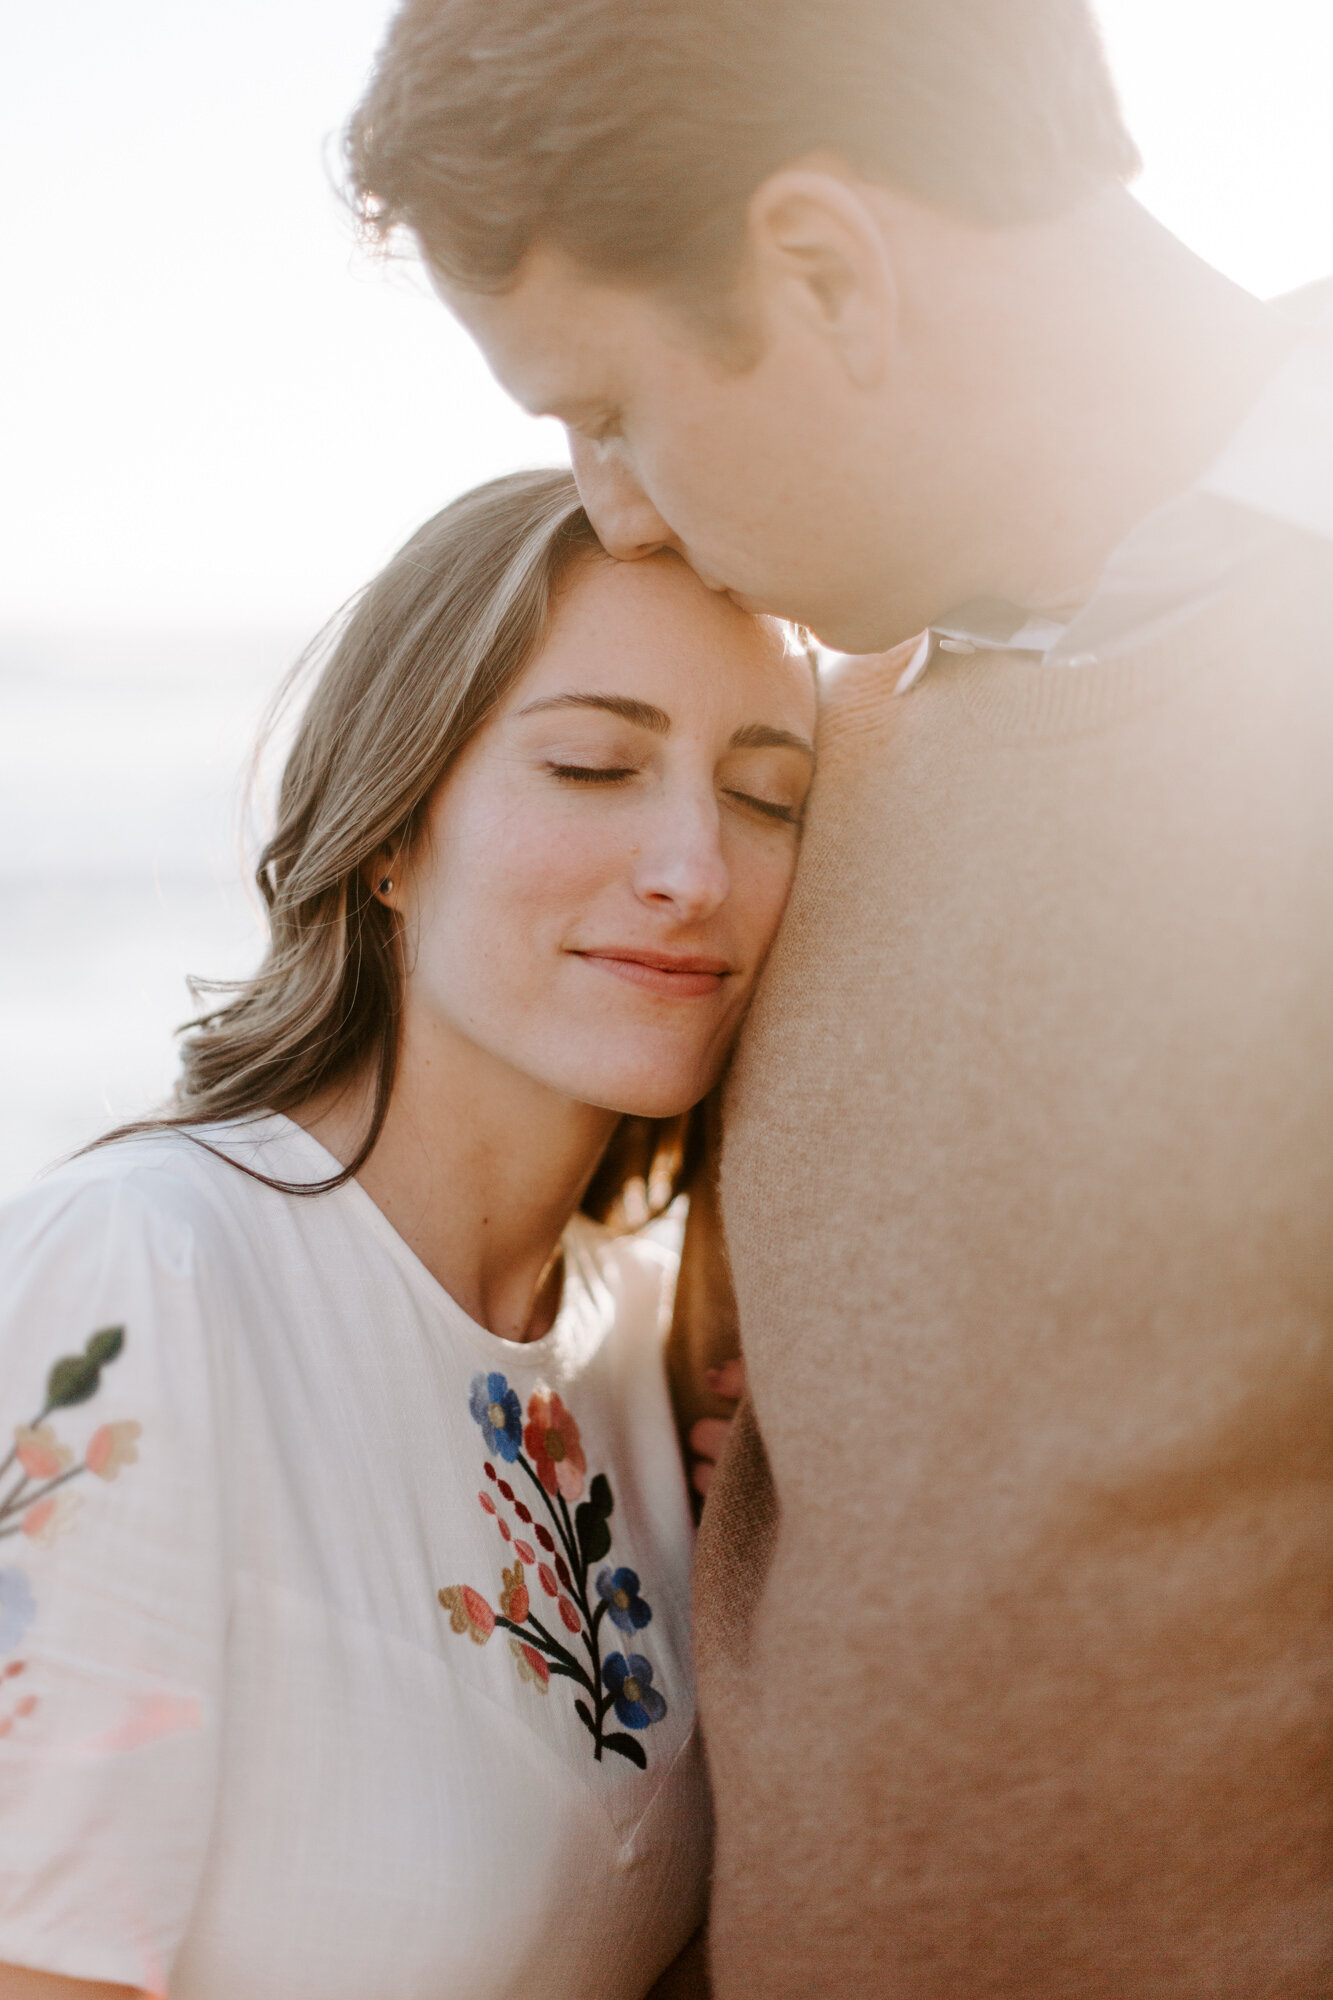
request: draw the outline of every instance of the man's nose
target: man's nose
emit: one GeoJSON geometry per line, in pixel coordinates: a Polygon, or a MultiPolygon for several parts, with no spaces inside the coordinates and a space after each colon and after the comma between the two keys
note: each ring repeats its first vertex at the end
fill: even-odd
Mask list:
{"type": "Polygon", "coordinates": [[[569,440],[572,464],[583,505],[603,546],[611,556],[624,561],[640,559],[666,549],[681,550],[669,526],[658,513],[624,460],[570,431],[569,440]]]}

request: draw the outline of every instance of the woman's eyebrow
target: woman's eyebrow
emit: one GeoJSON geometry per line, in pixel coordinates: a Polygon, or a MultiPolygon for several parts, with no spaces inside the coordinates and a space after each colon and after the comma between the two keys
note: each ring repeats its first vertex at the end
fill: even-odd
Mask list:
{"type": "Polygon", "coordinates": [[[611,712],[634,725],[663,736],[670,732],[671,724],[669,715],[663,710],[651,704],[630,698],[607,694],[570,692],[536,699],[516,712],[521,716],[568,706],[599,709],[611,712]]]}
{"type": "Polygon", "coordinates": [[[737,730],[730,740],[730,748],[790,748],[813,760],[816,754],[814,746],[808,739],[787,730],[759,723],[751,723],[737,730]]]}
{"type": "MultiPolygon", "coordinates": [[[[662,736],[670,734],[671,720],[667,712],[656,706],[633,698],[610,694],[572,691],[535,699],[516,712],[520,716],[567,707],[592,708],[612,713],[636,726],[662,736]]],[[[767,724],[751,723],[741,727],[731,736],[729,748],[789,748],[814,761],[815,746],[807,739],[793,732],[767,724]]]]}

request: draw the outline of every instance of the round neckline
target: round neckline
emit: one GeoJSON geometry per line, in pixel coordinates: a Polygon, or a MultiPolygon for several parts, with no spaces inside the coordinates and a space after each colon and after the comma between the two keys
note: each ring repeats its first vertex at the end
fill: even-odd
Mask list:
{"type": "MultiPolygon", "coordinates": [[[[534,1342],[515,1342],[494,1334],[471,1316],[419,1258],[355,1177],[322,1197],[288,1196],[297,1202],[310,1199],[340,1202],[375,1237],[413,1285],[472,1347],[494,1359],[502,1356],[507,1367],[540,1365],[549,1361],[573,1322],[580,1317],[591,1294],[586,1267],[588,1257],[604,1233],[593,1220],[578,1213],[571,1217],[560,1237],[565,1267],[559,1307],[548,1331],[534,1342]]],[[[287,1114],[274,1112],[262,1118],[212,1130],[262,1140],[269,1136],[281,1139],[315,1170],[311,1178],[323,1179],[342,1170],[342,1164],[315,1137],[287,1114]]]]}

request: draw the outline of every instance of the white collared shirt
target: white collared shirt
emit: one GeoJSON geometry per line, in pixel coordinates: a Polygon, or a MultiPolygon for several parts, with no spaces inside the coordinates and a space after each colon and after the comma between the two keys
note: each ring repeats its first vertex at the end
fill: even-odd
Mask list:
{"type": "Polygon", "coordinates": [[[950,652],[1001,651],[1033,655],[1052,667],[1085,667],[1135,646],[1190,615],[1221,592],[1239,568],[1292,528],[1333,540],[1333,286],[1332,282],[1308,289],[1298,303],[1309,324],[1304,337],[1274,376],[1220,454],[1189,489],[1143,519],[1111,555],[1097,589],[1087,603],[1067,621],[1029,613],[999,600],[977,599],[946,615],[924,637],[897,686],[904,693],[920,679],[938,647],[950,652]]]}

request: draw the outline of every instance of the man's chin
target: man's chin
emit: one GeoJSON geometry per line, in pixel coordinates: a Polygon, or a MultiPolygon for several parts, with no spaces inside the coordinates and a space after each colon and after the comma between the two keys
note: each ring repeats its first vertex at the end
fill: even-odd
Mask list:
{"type": "Polygon", "coordinates": [[[922,637],[921,623],[874,614],[805,619],[798,614],[787,614],[792,622],[804,625],[813,640],[829,652],[856,657],[887,654],[922,637]]]}
{"type": "Polygon", "coordinates": [[[919,627],[906,626],[890,614],[868,607],[814,614],[787,601],[756,596],[712,580],[696,570],[707,587],[726,597],[739,610],[749,615],[768,617],[804,628],[821,648],[834,653],[856,656],[884,654],[919,636],[919,627]]]}

